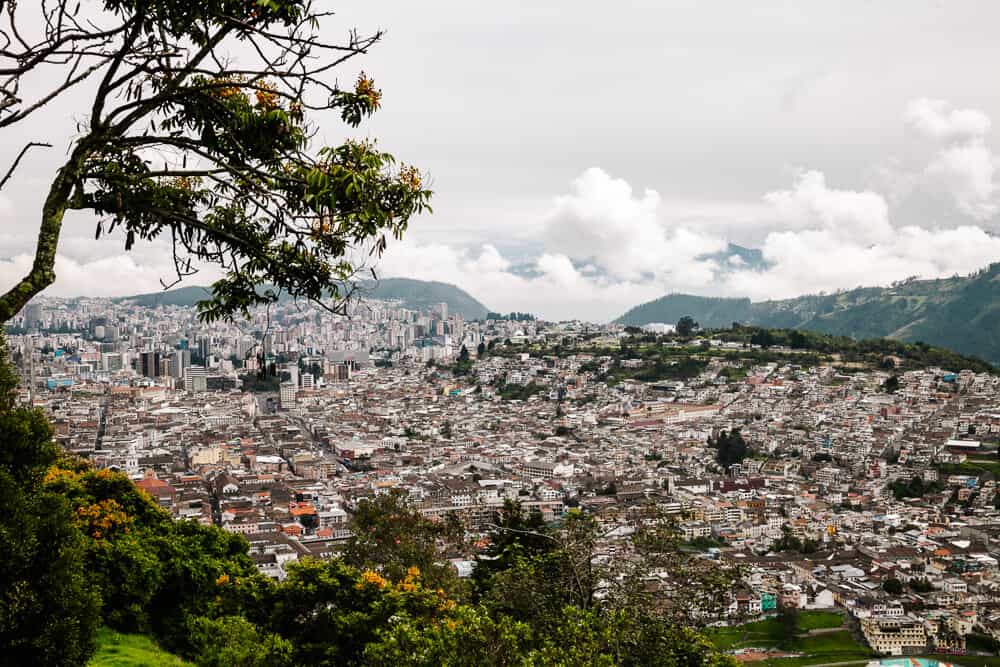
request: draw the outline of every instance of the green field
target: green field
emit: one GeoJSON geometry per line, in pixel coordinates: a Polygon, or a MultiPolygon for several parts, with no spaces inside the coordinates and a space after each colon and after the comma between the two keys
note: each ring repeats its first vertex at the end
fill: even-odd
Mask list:
{"type": "MultiPolygon", "coordinates": [[[[747,647],[778,647],[784,638],[783,628],[777,618],[769,618],[763,620],[732,627],[711,628],[707,631],[710,638],[717,647],[724,649],[747,647]]],[[[843,625],[843,618],[839,613],[816,611],[809,611],[800,613],[798,621],[799,632],[803,633],[811,630],[839,628],[843,625]]]]}
{"type": "Polygon", "coordinates": [[[104,627],[97,634],[97,652],[88,664],[88,667],[184,667],[192,664],[162,650],[148,636],[123,634],[104,627]]]}
{"type": "Polygon", "coordinates": [[[791,653],[803,653],[802,657],[772,659],[750,664],[755,665],[774,665],[782,667],[791,667],[855,661],[863,665],[870,659],[871,654],[865,646],[857,642],[843,626],[844,619],[840,614],[831,612],[802,612],[799,617],[797,635],[787,636],[780,621],[776,617],[734,627],[709,629],[709,635],[714,644],[721,649],[727,650],[750,647],[761,648],[775,648],[791,653]]]}
{"type": "Polygon", "coordinates": [[[990,472],[995,477],[1000,477],[1000,460],[995,459],[973,458],[969,458],[964,463],[958,464],[938,464],[939,473],[946,474],[952,474],[967,475],[981,477],[990,472]]]}

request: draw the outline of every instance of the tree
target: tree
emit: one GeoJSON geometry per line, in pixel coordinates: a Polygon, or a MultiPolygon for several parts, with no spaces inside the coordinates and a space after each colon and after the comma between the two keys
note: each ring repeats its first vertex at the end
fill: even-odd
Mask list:
{"type": "Polygon", "coordinates": [[[477,358],[482,359],[486,356],[487,350],[486,346],[484,342],[480,342],[477,348],[477,358]]]}
{"type": "Polygon", "coordinates": [[[461,363],[469,361],[470,357],[469,351],[465,345],[462,345],[458,357],[458,361],[461,363]]]}
{"type": "Polygon", "coordinates": [[[85,541],[75,525],[69,504],[64,497],[41,488],[47,469],[56,461],[58,449],[51,439],[51,429],[40,411],[16,405],[14,391],[17,379],[7,360],[4,341],[0,339],[0,502],[0,635],[4,664],[31,665],[74,665],[86,663],[94,648],[93,635],[99,624],[100,595],[84,565],[85,541]]]}
{"type": "MultiPolygon", "coordinates": [[[[199,306],[201,318],[209,321],[249,314],[252,306],[276,302],[280,292],[311,300],[340,313],[362,266],[352,259],[358,250],[381,254],[389,236],[400,238],[410,217],[426,209],[429,196],[418,170],[377,149],[373,142],[349,140],[337,146],[314,147],[309,116],[337,113],[346,125],[354,128],[381,106],[381,92],[364,72],[351,88],[341,88],[333,77],[337,64],[365,52],[381,38],[381,32],[363,38],[353,31],[344,42],[328,41],[330,13],[315,11],[306,0],[205,1],[173,0],[89,0],[80,14],[78,1],[56,0],[43,3],[3,3],[0,58],[0,128],[13,128],[55,99],[83,95],[84,109],[66,159],[47,186],[32,269],[0,298],[0,321],[10,321],[32,297],[51,285],[65,212],[85,211],[97,216],[96,237],[119,234],[127,251],[138,241],[170,239],[177,283],[208,264],[223,274],[199,306]],[[38,92],[20,84],[28,77],[51,85],[38,92]]],[[[29,141],[0,182],[4,186],[27,151],[43,144],[29,141]]]]}
{"type": "Polygon", "coordinates": [[[882,586],[886,592],[892,595],[898,595],[903,593],[904,588],[903,584],[898,578],[891,577],[884,580],[882,586]]]}
{"type": "Polygon", "coordinates": [[[266,633],[242,616],[225,616],[220,618],[196,617],[190,622],[192,639],[199,665],[203,667],[283,667],[292,665],[293,645],[288,641],[273,633],[266,633]]]}
{"type": "Polygon", "coordinates": [[[749,453],[749,449],[739,429],[734,429],[729,432],[724,430],[720,432],[717,438],[710,440],[709,444],[716,448],[716,459],[720,465],[727,467],[734,464],[742,462],[749,453]]]}
{"type": "Polygon", "coordinates": [[[777,619],[780,630],[780,644],[787,645],[791,644],[798,634],[800,617],[798,608],[793,606],[789,606],[781,605],[778,610],[777,619]]]}
{"type": "Polygon", "coordinates": [[[683,316],[678,321],[676,325],[676,331],[678,335],[685,338],[690,337],[699,325],[691,316],[683,316]]]}
{"type": "Polygon", "coordinates": [[[887,393],[892,394],[896,392],[899,388],[900,384],[899,378],[897,376],[893,375],[886,380],[883,385],[883,390],[887,393]]]}
{"type": "Polygon", "coordinates": [[[642,625],[665,623],[671,627],[697,627],[719,618],[738,575],[735,570],[680,549],[680,540],[672,522],[654,509],[631,513],[629,524],[633,531],[631,557],[608,560],[599,556],[608,537],[593,517],[575,509],[567,513],[559,525],[547,526],[536,513],[526,515],[516,506],[508,506],[493,526],[490,549],[478,561],[473,577],[477,596],[492,613],[510,616],[544,632],[555,632],[563,621],[562,612],[567,606],[642,625]],[[660,578],[660,587],[653,591],[649,585],[652,572],[660,578]]]}
{"type": "Polygon", "coordinates": [[[408,505],[402,493],[393,491],[359,503],[352,522],[352,535],[345,548],[343,556],[346,563],[363,570],[368,569],[377,571],[388,580],[395,582],[403,580],[411,567],[417,567],[428,586],[435,588],[443,587],[450,590],[455,584],[455,577],[448,564],[442,562],[443,556],[437,544],[457,536],[447,534],[447,524],[436,523],[425,518],[414,508],[408,505]]]}

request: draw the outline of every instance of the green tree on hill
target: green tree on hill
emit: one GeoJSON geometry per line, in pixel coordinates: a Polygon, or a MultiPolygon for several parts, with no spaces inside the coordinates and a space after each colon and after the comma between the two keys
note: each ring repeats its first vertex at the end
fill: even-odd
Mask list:
{"type": "Polygon", "coordinates": [[[683,316],[678,321],[676,325],[676,333],[680,336],[686,338],[690,337],[698,327],[698,323],[690,316],[683,316]]]}

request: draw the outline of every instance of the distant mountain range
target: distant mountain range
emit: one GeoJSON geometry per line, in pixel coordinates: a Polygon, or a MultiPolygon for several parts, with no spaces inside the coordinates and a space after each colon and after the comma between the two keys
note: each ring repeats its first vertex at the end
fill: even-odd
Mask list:
{"type": "Polygon", "coordinates": [[[860,338],[888,337],[911,342],[921,341],[966,354],[978,356],[995,363],[1000,362],[1000,263],[996,263],[983,270],[968,276],[931,280],[910,280],[887,287],[859,288],[827,295],[809,295],[790,299],[753,302],[747,299],[701,297],[682,294],[671,294],[635,307],[616,320],[623,324],[637,326],[657,322],[671,324],[688,314],[705,327],[724,327],[736,322],[778,328],[795,328],[860,338]]]}
{"type": "MultiPolygon", "coordinates": [[[[451,284],[402,278],[385,278],[375,281],[362,281],[360,292],[366,297],[383,300],[399,300],[405,308],[416,310],[426,310],[440,303],[446,303],[450,314],[459,314],[467,320],[484,318],[489,311],[487,307],[463,290],[451,284]]],[[[163,305],[192,306],[210,296],[209,288],[201,286],[186,286],[175,289],[112,299],[116,302],[130,301],[148,307],[163,305]]]]}

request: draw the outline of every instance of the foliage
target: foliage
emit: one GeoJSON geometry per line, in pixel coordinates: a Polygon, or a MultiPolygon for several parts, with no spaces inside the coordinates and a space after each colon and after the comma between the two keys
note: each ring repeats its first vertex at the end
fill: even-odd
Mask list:
{"type": "Polygon", "coordinates": [[[523,385],[507,383],[500,387],[498,393],[502,400],[508,401],[515,400],[524,401],[535,395],[545,391],[544,387],[533,382],[523,385]]]}
{"type": "Polygon", "coordinates": [[[800,622],[800,613],[797,607],[785,606],[780,606],[776,617],[780,629],[781,643],[790,643],[799,632],[800,622]]]}
{"type": "MultiPolygon", "coordinates": [[[[823,295],[808,295],[790,299],[752,303],[747,299],[722,299],[673,294],[634,308],[618,320],[624,324],[643,325],[652,322],[672,322],[682,315],[691,315],[708,327],[729,327],[733,321],[743,323],[740,329],[760,327],[801,329],[837,337],[849,336],[861,340],[897,335],[911,342],[923,341],[968,355],[976,355],[994,362],[1000,362],[1000,290],[1000,262],[967,276],[928,280],[911,280],[884,287],[860,288],[823,295]]],[[[986,370],[983,362],[936,348],[919,349],[920,343],[910,348],[910,352],[923,358],[910,361],[913,365],[938,366],[955,370],[966,368],[986,370]]],[[[904,348],[904,342],[886,341],[886,354],[900,356],[888,348],[904,348]]]]}
{"type": "Polygon", "coordinates": [[[366,570],[359,576],[357,571],[337,560],[325,562],[304,559],[290,566],[287,579],[257,612],[265,615],[264,627],[291,641],[294,648],[293,663],[322,666],[361,664],[366,646],[376,641],[380,633],[385,631],[391,619],[407,618],[425,621],[441,618],[456,604],[445,597],[444,592],[425,588],[419,570],[413,566],[397,584],[393,583],[371,570],[366,570]]]}
{"type": "Polygon", "coordinates": [[[895,578],[888,578],[883,581],[882,586],[883,590],[892,595],[899,595],[903,593],[904,587],[901,581],[895,578]]]}
{"type": "Polygon", "coordinates": [[[684,338],[690,337],[698,327],[698,323],[689,315],[685,315],[678,320],[676,326],[676,334],[684,338]]]}
{"type": "Polygon", "coordinates": [[[422,581],[433,588],[444,588],[450,591],[456,587],[456,579],[449,565],[441,563],[438,545],[460,539],[460,527],[426,519],[416,509],[408,505],[402,493],[393,492],[360,501],[351,523],[352,535],[343,553],[345,563],[363,570],[377,570],[380,575],[393,582],[403,581],[410,568],[415,566],[422,574],[422,581]]]}
{"type": "Polygon", "coordinates": [[[599,611],[604,616],[620,613],[663,620],[674,625],[688,627],[703,625],[720,615],[739,572],[680,550],[679,537],[671,522],[651,509],[634,514],[631,521],[634,552],[631,558],[608,561],[598,558],[597,545],[603,535],[594,518],[577,510],[570,511],[559,526],[545,526],[537,513],[525,514],[519,506],[508,504],[496,518],[487,550],[478,560],[474,578],[476,597],[493,613],[528,622],[533,629],[557,630],[550,624],[560,617],[560,610],[570,606],[585,611],[599,611]],[[654,572],[669,575],[665,586],[655,591],[648,589],[649,575],[654,572]]]}
{"type": "Polygon", "coordinates": [[[97,650],[93,658],[87,663],[87,667],[184,667],[191,664],[178,657],[167,653],[147,636],[123,634],[107,628],[101,628],[96,635],[97,650]]]}
{"type": "Polygon", "coordinates": [[[734,464],[740,463],[749,455],[749,448],[739,429],[734,429],[731,431],[722,430],[718,436],[709,440],[709,445],[716,449],[716,459],[720,465],[727,467],[734,464]]]}
{"type": "Polygon", "coordinates": [[[892,482],[889,487],[896,499],[899,500],[906,498],[919,498],[924,496],[925,494],[939,491],[945,487],[939,482],[925,482],[921,475],[915,475],[909,481],[900,479],[892,482]]]}
{"type": "Polygon", "coordinates": [[[75,526],[73,510],[66,498],[40,487],[46,468],[56,460],[57,450],[51,439],[51,430],[40,411],[15,405],[13,391],[17,379],[5,358],[5,346],[0,339],[0,444],[0,534],[0,645],[4,646],[2,660],[6,664],[29,665],[75,665],[86,661],[94,649],[92,636],[98,625],[99,591],[89,577],[84,562],[85,538],[75,526]]]}
{"type": "Polygon", "coordinates": [[[242,616],[224,616],[219,618],[197,617],[189,621],[192,649],[196,655],[199,667],[283,667],[292,665],[293,645],[287,640],[274,633],[266,633],[242,616]]]}
{"type": "Polygon", "coordinates": [[[778,553],[788,551],[793,551],[805,554],[813,553],[818,550],[819,544],[814,540],[808,538],[804,540],[793,534],[789,525],[786,524],[782,526],[782,535],[770,545],[769,551],[778,553]]]}
{"type": "Polygon", "coordinates": [[[265,2],[103,0],[89,3],[86,21],[78,19],[70,0],[48,3],[10,4],[1,33],[12,47],[3,52],[6,79],[0,84],[0,128],[13,126],[84,81],[94,79],[84,103],[90,118],[80,123],[64,164],[53,176],[42,207],[37,250],[30,273],[0,298],[0,321],[10,321],[29,299],[53,283],[55,258],[66,210],[88,211],[98,216],[96,237],[118,233],[129,251],[137,241],[171,240],[177,283],[206,265],[213,265],[223,274],[199,306],[203,320],[246,317],[253,306],[277,302],[280,293],[313,300],[339,313],[361,267],[354,251],[382,254],[389,237],[400,238],[411,216],[426,210],[430,194],[416,168],[401,164],[371,141],[349,141],[333,146],[313,147],[310,116],[335,112],[348,127],[356,127],[381,106],[382,91],[362,72],[351,87],[341,87],[333,77],[335,66],[373,46],[381,34],[361,38],[354,32],[345,43],[326,42],[320,31],[328,14],[314,10],[306,0],[269,0],[265,2]],[[52,82],[48,91],[18,95],[21,76],[52,82]]]}

